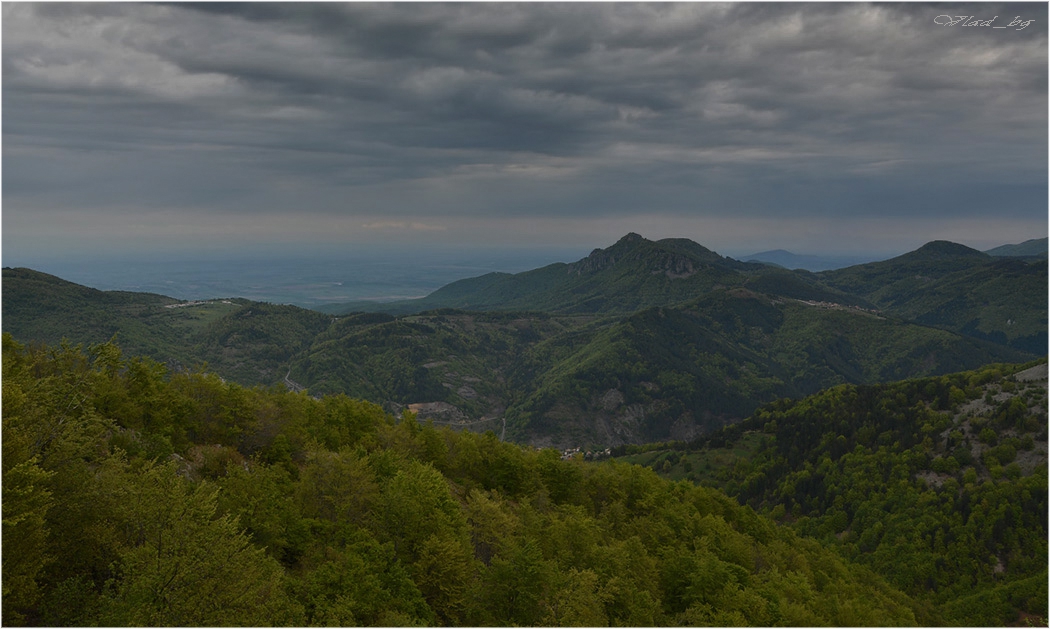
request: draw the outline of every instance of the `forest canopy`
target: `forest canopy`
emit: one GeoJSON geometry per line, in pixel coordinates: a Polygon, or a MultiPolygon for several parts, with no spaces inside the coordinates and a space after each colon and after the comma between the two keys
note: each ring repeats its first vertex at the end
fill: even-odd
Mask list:
{"type": "Polygon", "coordinates": [[[481,435],[422,425],[410,413],[395,419],[377,406],[338,395],[315,400],[304,393],[237,386],[205,372],[173,372],[147,359],[124,357],[116,345],[26,347],[3,335],[3,623],[9,625],[627,625],[909,625],[937,623],[936,611],[920,604],[876,575],[711,488],[665,480],[637,465],[562,460],[558,452],[503,443],[491,432],[481,435]]]}

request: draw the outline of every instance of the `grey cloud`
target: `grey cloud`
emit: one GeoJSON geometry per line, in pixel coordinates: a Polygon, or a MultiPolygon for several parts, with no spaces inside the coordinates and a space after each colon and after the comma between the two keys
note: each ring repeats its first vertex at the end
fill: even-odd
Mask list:
{"type": "Polygon", "coordinates": [[[4,196],[7,207],[189,207],[232,213],[303,212],[398,215],[625,215],[641,211],[687,216],[732,212],[753,215],[980,215],[992,205],[1016,216],[1044,213],[1047,163],[1047,8],[1038,4],[550,4],[325,3],[21,4],[4,5],[4,196]],[[1025,31],[940,27],[932,19],[939,13],[1034,18],[1025,31]]]}

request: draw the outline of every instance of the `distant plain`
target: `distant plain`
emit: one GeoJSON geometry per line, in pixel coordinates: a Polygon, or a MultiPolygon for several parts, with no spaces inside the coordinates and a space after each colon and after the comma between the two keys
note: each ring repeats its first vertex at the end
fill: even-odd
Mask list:
{"type": "MultiPolygon", "coordinates": [[[[449,283],[494,272],[516,273],[558,262],[572,262],[589,254],[589,247],[569,248],[544,247],[496,248],[477,247],[468,249],[438,248],[406,250],[373,248],[352,251],[276,252],[263,251],[202,254],[193,256],[158,255],[154,260],[137,257],[50,257],[46,259],[5,260],[3,265],[32,268],[95,289],[155,293],[183,300],[235,298],[312,308],[335,303],[363,300],[382,302],[423,297],[449,283]]],[[[767,261],[815,271],[890,257],[874,255],[847,259],[811,255],[805,256],[780,252],[799,263],[789,264],[777,257],[767,261]]],[[[746,255],[725,253],[740,260],[765,259],[762,254],[746,255]]]]}
{"type": "Polygon", "coordinates": [[[359,300],[387,301],[422,297],[450,282],[495,271],[514,273],[559,261],[571,261],[587,255],[587,249],[437,249],[410,251],[394,250],[371,250],[356,252],[248,253],[144,260],[140,258],[71,258],[34,261],[5,260],[5,266],[26,266],[96,289],[155,293],[184,300],[241,297],[257,301],[311,308],[327,304],[359,300]]]}

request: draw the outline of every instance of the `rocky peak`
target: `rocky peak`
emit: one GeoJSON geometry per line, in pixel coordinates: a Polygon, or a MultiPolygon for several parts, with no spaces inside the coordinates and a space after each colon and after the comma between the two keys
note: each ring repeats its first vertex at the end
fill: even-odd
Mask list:
{"type": "Polygon", "coordinates": [[[650,242],[637,233],[631,232],[623,237],[613,245],[605,249],[594,249],[589,256],[569,266],[569,273],[578,275],[600,271],[613,265],[641,245],[650,242]]]}

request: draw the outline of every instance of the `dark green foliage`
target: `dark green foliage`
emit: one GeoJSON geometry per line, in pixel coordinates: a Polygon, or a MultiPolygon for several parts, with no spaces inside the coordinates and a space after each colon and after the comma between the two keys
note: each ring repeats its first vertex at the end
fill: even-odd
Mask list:
{"type": "Polygon", "coordinates": [[[954,243],[936,242],[894,259],[817,274],[830,286],[865,299],[896,316],[1041,355],[1047,348],[1047,262],[994,258],[954,243]]]}
{"type": "Polygon", "coordinates": [[[330,327],[331,317],[292,306],[282,306],[255,302],[246,304],[204,328],[194,340],[198,345],[201,358],[214,368],[219,369],[232,380],[243,383],[280,383],[286,375],[290,361],[313,344],[315,338],[330,327]]]}
{"type": "MultiPolygon", "coordinates": [[[[110,625],[656,625],[741,622],[781,625],[915,625],[917,608],[911,600],[871,574],[798,537],[715,490],[665,481],[638,466],[561,461],[555,451],[523,448],[483,435],[422,426],[409,414],[397,421],[374,406],[342,398],[315,400],[301,394],[231,386],[205,374],[169,374],[148,361],[123,359],[111,344],[96,348],[90,358],[74,349],[27,349],[4,337],[4,619],[7,624],[110,625]],[[170,441],[170,454],[151,456],[145,446],[132,455],[117,443],[149,444],[158,433],[170,441]],[[226,428],[208,427],[217,414],[226,428]]],[[[1032,594],[1022,590],[1002,594],[1011,600],[1032,594]]]]}
{"type": "Polygon", "coordinates": [[[1043,238],[1026,240],[1022,243],[1004,245],[985,251],[986,254],[999,257],[1036,257],[1047,258],[1048,254],[1048,238],[1044,237],[1043,238]]]}
{"type": "MultiPolygon", "coordinates": [[[[14,323],[18,326],[18,337],[56,344],[64,337],[80,338],[87,334],[94,336],[93,342],[104,342],[119,332],[128,349],[139,350],[138,343],[154,334],[150,330],[154,321],[165,314],[163,306],[177,303],[177,300],[159,295],[110,291],[105,292],[78,285],[44,273],[22,268],[3,268],[3,314],[8,323],[5,328],[14,323]]],[[[161,341],[176,341],[170,337],[161,341]]]]}
{"type": "MultiPolygon", "coordinates": [[[[416,304],[424,313],[396,318],[378,313],[335,317],[292,307],[233,300],[186,305],[154,295],[94,291],[25,269],[5,269],[5,329],[23,341],[102,343],[118,331],[131,350],[182,368],[203,363],[229,381],[308,389],[314,396],[341,393],[382,404],[396,414],[411,404],[423,420],[487,431],[520,441],[561,446],[605,446],[671,439],[688,439],[746,417],[761,404],[786,396],[797,397],[840,383],[865,384],[970,369],[992,362],[1027,360],[1046,349],[1046,265],[991,257],[951,243],[935,243],[890,261],[819,274],[735,262],[682,238],[652,242],[633,234],[574,264],[559,264],[516,275],[493,274],[452,284],[416,304]]],[[[124,444],[163,452],[165,441],[124,444]]],[[[224,413],[216,408],[209,429],[223,425],[224,413]]],[[[186,434],[159,435],[176,441],[186,434]]]]}
{"type": "Polygon", "coordinates": [[[737,285],[744,280],[738,269],[747,267],[685,239],[670,239],[653,242],[634,234],[630,234],[609,248],[596,250],[588,257],[572,264],[557,264],[517,274],[493,273],[452,283],[421,300],[377,306],[390,312],[405,313],[447,307],[474,310],[539,310],[566,314],[587,313],[628,313],[646,307],[668,305],[688,299],[719,285],[737,285]]]}
{"type": "Polygon", "coordinates": [[[595,250],[589,257],[572,264],[558,264],[514,275],[495,273],[450,284],[423,299],[387,304],[354,304],[355,308],[375,308],[401,315],[441,306],[479,310],[539,309],[549,312],[623,314],[646,308],[677,305],[723,287],[742,287],[774,297],[881,310],[884,314],[951,331],[1039,355],[1045,352],[1047,343],[1047,265],[1045,259],[997,258],[955,243],[936,241],[897,258],[817,274],[736,262],[685,239],[669,239],[653,242],[632,233],[609,248],[595,250]]]}
{"type": "Polygon", "coordinates": [[[690,478],[721,488],[743,502],[838,550],[844,557],[867,565],[908,594],[927,601],[950,624],[996,625],[1016,620],[1020,614],[1046,619],[1045,573],[1047,566],[1047,483],[1045,445],[1040,456],[1034,451],[1036,437],[1045,444],[1045,381],[1030,383],[1003,379],[1027,366],[991,366],[983,370],[877,386],[839,386],[799,401],[783,400],[759,409],[750,419],[691,444],[641,450],[628,456],[672,478],[690,478]],[[984,405],[982,393],[995,389],[1010,397],[984,405]],[[1042,593],[1032,589],[1042,574],[1042,593]],[[955,392],[972,390],[968,400],[955,392]],[[1023,418],[1036,418],[1030,426],[1023,418]]]}
{"type": "Polygon", "coordinates": [[[171,298],[153,294],[95,290],[27,269],[5,269],[3,273],[3,297],[4,331],[23,341],[56,345],[64,339],[89,345],[103,343],[117,337],[122,347],[135,355],[142,355],[182,368],[193,368],[205,362],[228,379],[246,384],[273,384],[282,382],[292,356],[300,352],[329,325],[330,316],[290,306],[279,306],[238,299],[183,303],[171,298]]]}
{"type": "Polygon", "coordinates": [[[525,353],[519,370],[539,374],[533,382],[521,381],[527,395],[506,412],[513,437],[533,441],[555,437],[555,443],[616,445],[673,438],[686,439],[746,416],[763,403],[781,397],[807,394],[840,383],[868,383],[954,371],[999,360],[1003,350],[945,332],[879,317],[863,311],[786,303],[743,289],[715,292],[677,308],[652,308],[603,326],[595,325],[539,343],[525,353]],[[616,426],[617,436],[599,433],[595,421],[581,422],[582,416],[616,426]]]}

